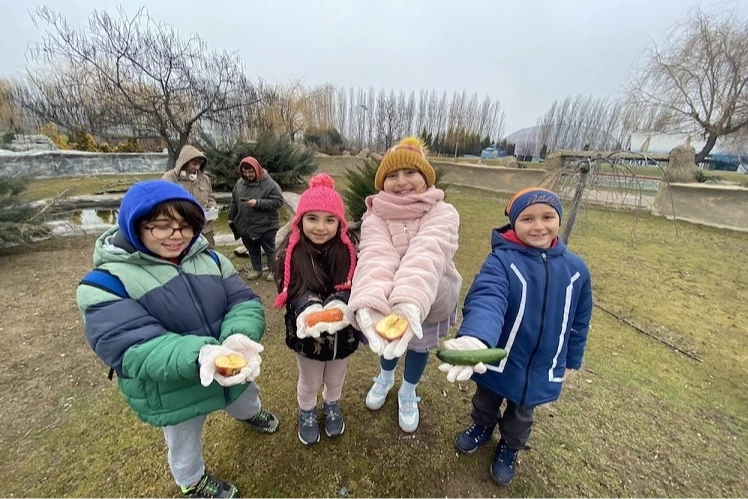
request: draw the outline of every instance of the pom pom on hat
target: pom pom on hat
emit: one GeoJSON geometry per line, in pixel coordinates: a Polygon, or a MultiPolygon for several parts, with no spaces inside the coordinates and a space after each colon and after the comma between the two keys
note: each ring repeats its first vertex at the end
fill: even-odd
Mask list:
{"type": "Polygon", "coordinates": [[[328,174],[324,173],[319,174],[315,175],[309,180],[309,188],[326,187],[334,190],[334,180],[328,174]]]}
{"type": "Polygon", "coordinates": [[[375,177],[375,186],[377,190],[383,190],[385,178],[391,173],[400,169],[411,168],[418,170],[424,177],[426,181],[427,187],[433,185],[436,179],[436,173],[426,157],[427,149],[423,141],[417,137],[411,136],[404,139],[387,151],[384,155],[381,161],[375,177]]]}

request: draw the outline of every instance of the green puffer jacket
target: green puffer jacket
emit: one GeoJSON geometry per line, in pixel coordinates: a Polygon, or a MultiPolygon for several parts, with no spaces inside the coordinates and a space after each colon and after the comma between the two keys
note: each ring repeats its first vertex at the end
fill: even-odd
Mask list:
{"type": "Polygon", "coordinates": [[[117,371],[119,387],[127,402],[141,420],[156,426],[174,425],[192,418],[222,409],[237,399],[248,385],[225,388],[214,382],[207,387],[200,385],[198,361],[200,348],[207,344],[220,344],[231,334],[243,334],[256,341],[262,337],[265,327],[264,311],[259,298],[239,277],[230,261],[219,254],[220,267],[206,251],[208,244],[204,236],[197,239],[179,265],[140,252],[129,243],[119,228],[112,228],[97,240],[94,255],[94,266],[117,276],[131,298],[125,299],[92,285],[82,283],[77,289],[77,301],[84,318],[87,340],[99,357],[117,371]]]}

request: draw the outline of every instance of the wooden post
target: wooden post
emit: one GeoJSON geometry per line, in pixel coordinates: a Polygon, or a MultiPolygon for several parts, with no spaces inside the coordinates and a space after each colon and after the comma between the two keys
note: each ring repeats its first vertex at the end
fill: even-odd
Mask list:
{"type": "Polygon", "coordinates": [[[579,180],[576,186],[571,208],[570,213],[561,238],[564,243],[568,245],[569,239],[575,223],[576,218],[581,206],[585,189],[589,179],[590,164],[586,162],[579,167],[580,175],[579,180]]]}

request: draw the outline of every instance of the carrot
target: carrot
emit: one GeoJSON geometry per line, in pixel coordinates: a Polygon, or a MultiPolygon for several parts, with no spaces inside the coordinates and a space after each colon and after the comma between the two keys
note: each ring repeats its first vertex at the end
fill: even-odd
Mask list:
{"type": "Polygon", "coordinates": [[[339,322],[343,320],[343,313],[341,309],[335,308],[330,309],[312,313],[307,316],[306,323],[309,328],[315,325],[320,322],[339,322]]]}

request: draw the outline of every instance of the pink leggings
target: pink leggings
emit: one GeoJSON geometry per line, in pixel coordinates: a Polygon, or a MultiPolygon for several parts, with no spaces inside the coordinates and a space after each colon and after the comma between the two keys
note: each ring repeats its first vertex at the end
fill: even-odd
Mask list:
{"type": "Polygon", "coordinates": [[[302,410],[311,410],[317,406],[317,393],[320,387],[324,386],[322,397],[324,402],[329,403],[336,402],[340,399],[345,378],[348,359],[325,361],[314,360],[295,353],[299,369],[299,377],[297,387],[297,398],[299,406],[302,410]]]}

